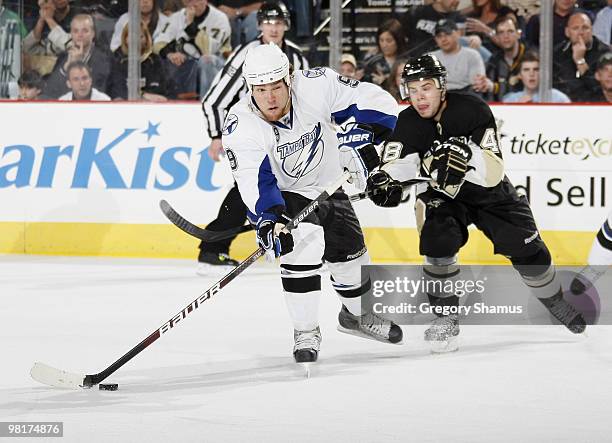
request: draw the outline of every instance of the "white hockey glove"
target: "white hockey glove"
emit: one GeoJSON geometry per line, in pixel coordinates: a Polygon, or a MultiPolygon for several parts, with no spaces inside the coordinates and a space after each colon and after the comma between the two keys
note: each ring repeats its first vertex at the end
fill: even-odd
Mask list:
{"type": "Polygon", "coordinates": [[[350,178],[348,182],[353,184],[361,191],[366,190],[368,176],[370,172],[380,164],[380,159],[374,145],[372,144],[374,137],[373,133],[368,126],[355,123],[349,123],[338,133],[340,161],[341,166],[350,173],[350,178]]]}
{"type": "Polygon", "coordinates": [[[275,213],[271,211],[262,213],[257,222],[256,227],[256,238],[259,245],[265,250],[266,260],[272,261],[276,258],[286,254],[292,251],[294,246],[294,241],[291,233],[283,231],[284,226],[284,216],[279,216],[275,213]]]}

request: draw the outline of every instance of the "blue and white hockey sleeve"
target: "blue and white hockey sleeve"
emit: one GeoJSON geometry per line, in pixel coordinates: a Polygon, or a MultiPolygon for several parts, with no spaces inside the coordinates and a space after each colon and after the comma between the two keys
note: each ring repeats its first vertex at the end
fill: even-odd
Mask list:
{"type": "Polygon", "coordinates": [[[374,84],[362,82],[342,76],[331,69],[327,69],[325,78],[328,84],[332,117],[336,124],[341,125],[352,118],[358,123],[369,125],[372,129],[374,134],[374,144],[378,144],[384,141],[392,132],[395,127],[399,110],[398,104],[390,94],[374,84]]]}
{"type": "Polygon", "coordinates": [[[277,206],[285,207],[285,203],[277,184],[277,180],[272,170],[269,159],[264,149],[256,146],[256,142],[252,140],[245,140],[246,144],[253,143],[252,146],[233,147],[231,142],[224,137],[223,141],[226,154],[230,163],[233,175],[238,185],[239,191],[248,211],[247,215],[252,223],[256,223],[259,217],[266,211],[277,206]]]}

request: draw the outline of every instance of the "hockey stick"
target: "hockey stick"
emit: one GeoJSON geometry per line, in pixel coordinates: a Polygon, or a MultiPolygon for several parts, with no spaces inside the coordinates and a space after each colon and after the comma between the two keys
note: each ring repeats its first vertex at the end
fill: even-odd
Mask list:
{"type": "MultiPolygon", "coordinates": [[[[43,363],[36,362],[31,369],[31,377],[40,383],[56,387],[76,389],[83,388],[89,388],[103,381],[163,335],[167,333],[188,315],[194,311],[204,302],[219,293],[222,289],[263,255],[265,251],[260,247],[236,267],[178,313],[166,322],[133,348],[105,369],[98,373],[89,375],[69,372],[51,367],[43,363]]],[[[346,171],[340,178],[326,188],[316,199],[312,201],[287,223],[284,229],[291,231],[303,221],[324,201],[340,187],[351,176],[346,171]]]]}
{"type": "MultiPolygon", "coordinates": [[[[400,181],[400,185],[405,189],[419,183],[429,183],[433,180],[428,177],[418,177],[401,182],[400,181]]],[[[372,195],[372,191],[367,191],[368,190],[355,194],[350,196],[349,199],[352,202],[356,202],[368,198],[372,195]]],[[[378,192],[374,191],[375,196],[378,192]]]]}
{"type": "Polygon", "coordinates": [[[251,225],[246,225],[222,231],[213,231],[201,228],[195,225],[184,218],[177,212],[173,208],[166,200],[160,200],[160,207],[165,216],[176,226],[188,234],[201,240],[209,242],[214,242],[230,238],[244,232],[248,232],[254,229],[251,225]]]}

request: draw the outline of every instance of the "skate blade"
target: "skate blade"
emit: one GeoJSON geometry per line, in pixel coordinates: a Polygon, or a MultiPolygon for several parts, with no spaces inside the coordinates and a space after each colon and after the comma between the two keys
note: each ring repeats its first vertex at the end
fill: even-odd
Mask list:
{"type": "Polygon", "coordinates": [[[315,362],[303,362],[301,363],[297,363],[299,367],[300,367],[305,378],[308,379],[313,375],[314,370],[315,362]]]}
{"type": "Polygon", "coordinates": [[[454,336],[448,340],[438,341],[427,341],[430,347],[430,352],[433,354],[441,354],[455,352],[458,350],[459,346],[458,337],[454,336]]]}
{"type": "Polygon", "coordinates": [[[353,335],[358,337],[380,342],[393,345],[403,345],[403,340],[396,343],[393,343],[387,340],[381,338],[377,338],[373,336],[366,334],[360,330],[347,329],[340,325],[338,325],[337,330],[342,333],[353,335]]]}

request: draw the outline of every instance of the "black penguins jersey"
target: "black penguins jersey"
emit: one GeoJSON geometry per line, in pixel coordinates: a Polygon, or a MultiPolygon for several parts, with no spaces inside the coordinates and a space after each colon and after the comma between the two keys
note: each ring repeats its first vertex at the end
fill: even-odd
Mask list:
{"type": "Polygon", "coordinates": [[[459,138],[470,146],[472,153],[464,185],[444,190],[449,197],[458,198],[465,194],[479,193],[498,185],[504,177],[503,161],[495,119],[489,106],[477,96],[469,93],[447,92],[446,97],[447,106],[443,111],[439,122],[421,117],[413,107],[406,108],[399,114],[397,124],[393,133],[387,141],[382,157],[383,167],[393,178],[402,181],[415,177],[420,171],[421,175],[430,176],[431,156],[434,148],[452,137],[459,138]]]}

